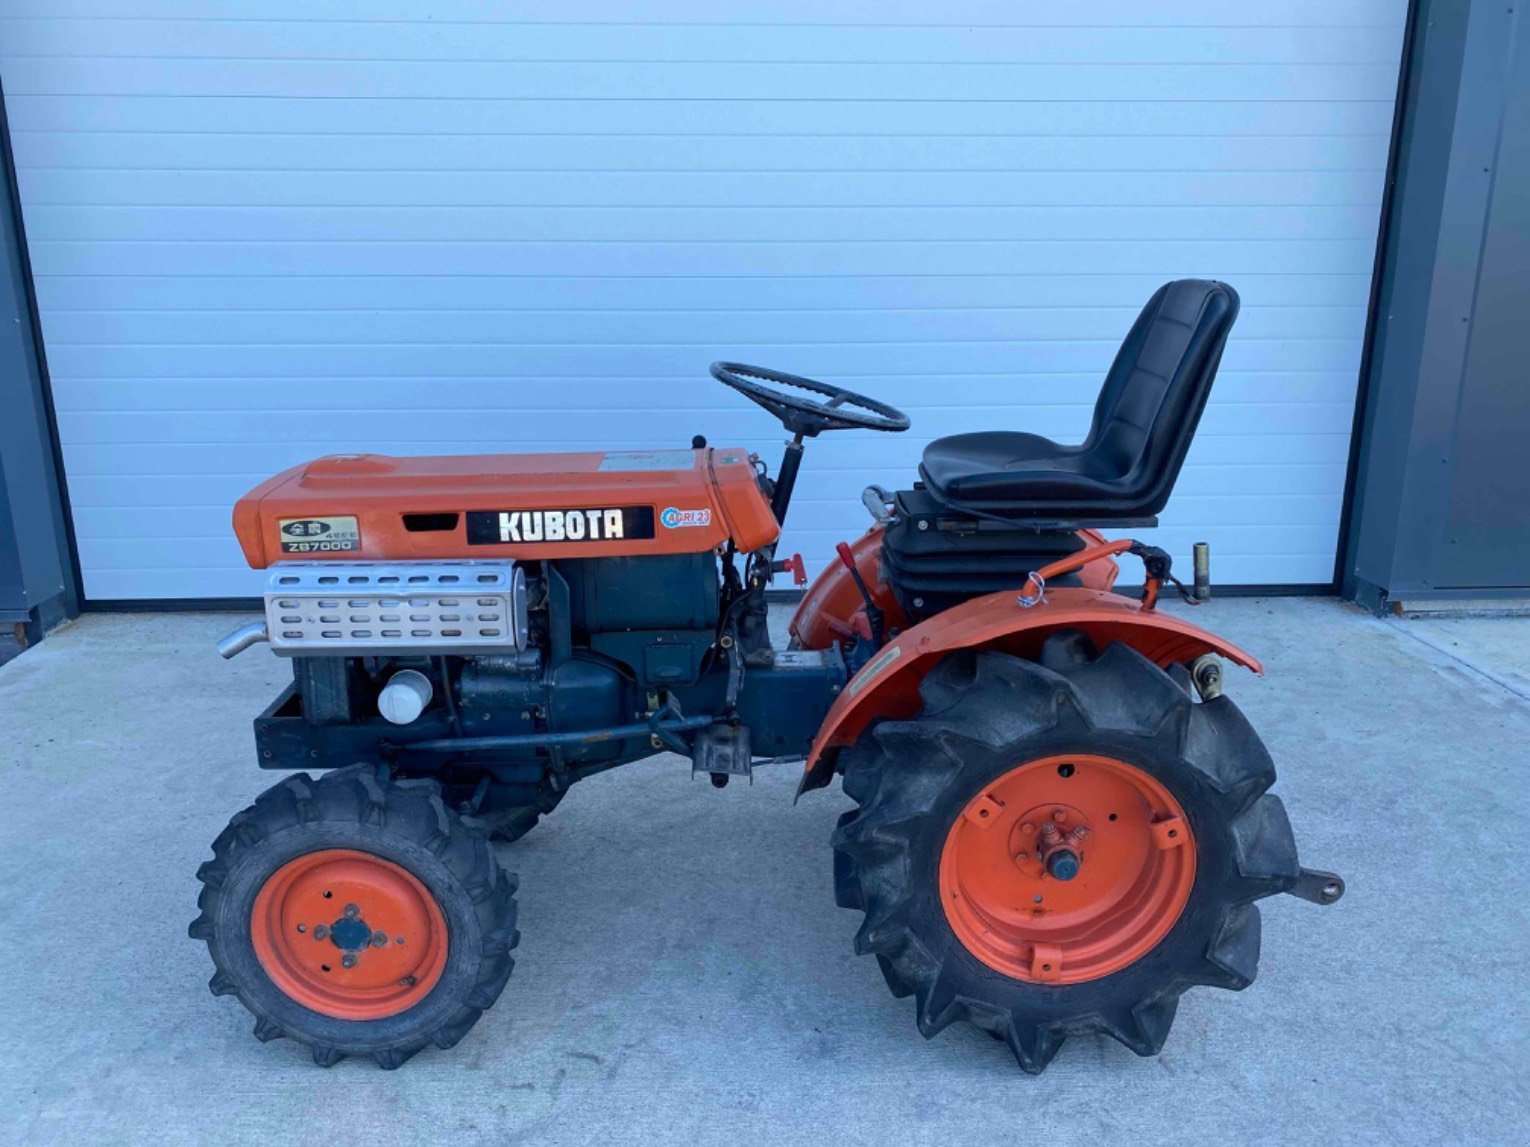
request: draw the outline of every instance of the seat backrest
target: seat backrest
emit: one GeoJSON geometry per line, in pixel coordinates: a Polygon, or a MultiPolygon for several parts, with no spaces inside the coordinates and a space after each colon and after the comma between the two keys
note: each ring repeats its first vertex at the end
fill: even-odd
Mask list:
{"type": "Polygon", "coordinates": [[[1127,335],[1100,392],[1090,433],[1082,449],[1091,456],[1092,467],[1112,474],[1130,491],[1138,513],[1156,514],[1167,502],[1204,407],[1228,336],[1239,309],[1239,296],[1229,285],[1215,281],[1187,279],[1168,282],[1152,296],[1127,335]]]}

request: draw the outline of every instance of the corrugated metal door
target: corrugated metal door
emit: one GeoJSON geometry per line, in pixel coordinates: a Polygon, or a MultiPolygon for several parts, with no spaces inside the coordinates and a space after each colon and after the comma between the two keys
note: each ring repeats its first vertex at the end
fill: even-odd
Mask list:
{"type": "Polygon", "coordinates": [[[461,0],[273,0],[237,6],[205,0],[12,0],[0,25],[0,59],[88,597],[97,600],[254,594],[227,523],[232,500],[269,473],[319,453],[368,449],[405,453],[685,445],[694,432],[777,457],[782,434],[766,416],[706,378],[707,362],[725,356],[846,382],[908,409],[916,427],[903,437],[835,434],[812,444],[786,544],[818,560],[863,526],[862,484],[905,485],[928,438],[977,427],[1016,427],[1064,439],[1081,437],[1099,381],[1137,309],[1161,280],[1190,274],[1232,281],[1245,301],[1219,384],[1158,540],[1180,554],[1209,539],[1224,583],[1321,583],[1330,580],[1405,10],[1404,0],[1237,5],[1203,0],[1099,0],[1086,4],[672,1],[638,7],[609,0],[488,6],[461,0]]]}

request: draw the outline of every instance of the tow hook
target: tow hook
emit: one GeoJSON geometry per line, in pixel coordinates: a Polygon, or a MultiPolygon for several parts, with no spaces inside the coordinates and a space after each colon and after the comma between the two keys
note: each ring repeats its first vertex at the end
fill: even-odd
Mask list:
{"type": "Polygon", "coordinates": [[[1342,897],[1345,891],[1345,883],[1341,877],[1331,872],[1301,867],[1295,885],[1286,890],[1288,894],[1322,906],[1332,905],[1342,897]]]}

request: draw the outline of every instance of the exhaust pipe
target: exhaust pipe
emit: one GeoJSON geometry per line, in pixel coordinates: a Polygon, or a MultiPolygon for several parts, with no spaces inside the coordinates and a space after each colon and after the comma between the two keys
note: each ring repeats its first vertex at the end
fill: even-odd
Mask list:
{"type": "Polygon", "coordinates": [[[219,655],[225,659],[230,659],[257,643],[270,641],[265,622],[254,622],[241,627],[218,641],[217,648],[219,655]]]}

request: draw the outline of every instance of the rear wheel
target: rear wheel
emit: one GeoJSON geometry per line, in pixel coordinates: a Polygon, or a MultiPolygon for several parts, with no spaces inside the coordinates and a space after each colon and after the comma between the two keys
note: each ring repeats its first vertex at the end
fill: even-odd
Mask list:
{"type": "Polygon", "coordinates": [[[1199,704],[1170,676],[1125,645],[1113,644],[1099,656],[1080,634],[1051,637],[1037,663],[997,653],[960,653],[942,662],[922,683],[923,710],[911,720],[878,722],[846,753],[844,788],[860,807],[844,815],[834,836],[837,900],[866,914],[856,939],[857,952],[875,954],[894,995],[916,997],[918,1027],[928,1038],[958,1019],[971,1022],[1006,1042],[1023,1069],[1040,1072],[1070,1034],[1104,1033],[1145,1056],[1161,1050],[1182,992],[1198,983],[1240,990],[1255,979],[1259,949],[1258,898],[1290,888],[1298,873],[1294,840],[1279,798],[1265,792],[1275,779],[1271,758],[1234,704],[1225,697],[1199,704]]]}
{"type": "Polygon", "coordinates": [[[206,941],[216,969],[209,986],[215,995],[234,994],[256,1018],[255,1035],[263,1041],[286,1037],[308,1046],[316,1062],[326,1067],[349,1055],[367,1055],[384,1068],[396,1068],[427,1044],[450,1048],[499,996],[514,964],[510,953],[518,941],[514,879],[498,867],[484,827],[447,809],[433,780],[390,781],[359,765],[317,779],[298,773],[268,790],[235,817],[213,844],[214,858],[199,868],[201,913],[190,927],[191,937],[206,941]]]}

